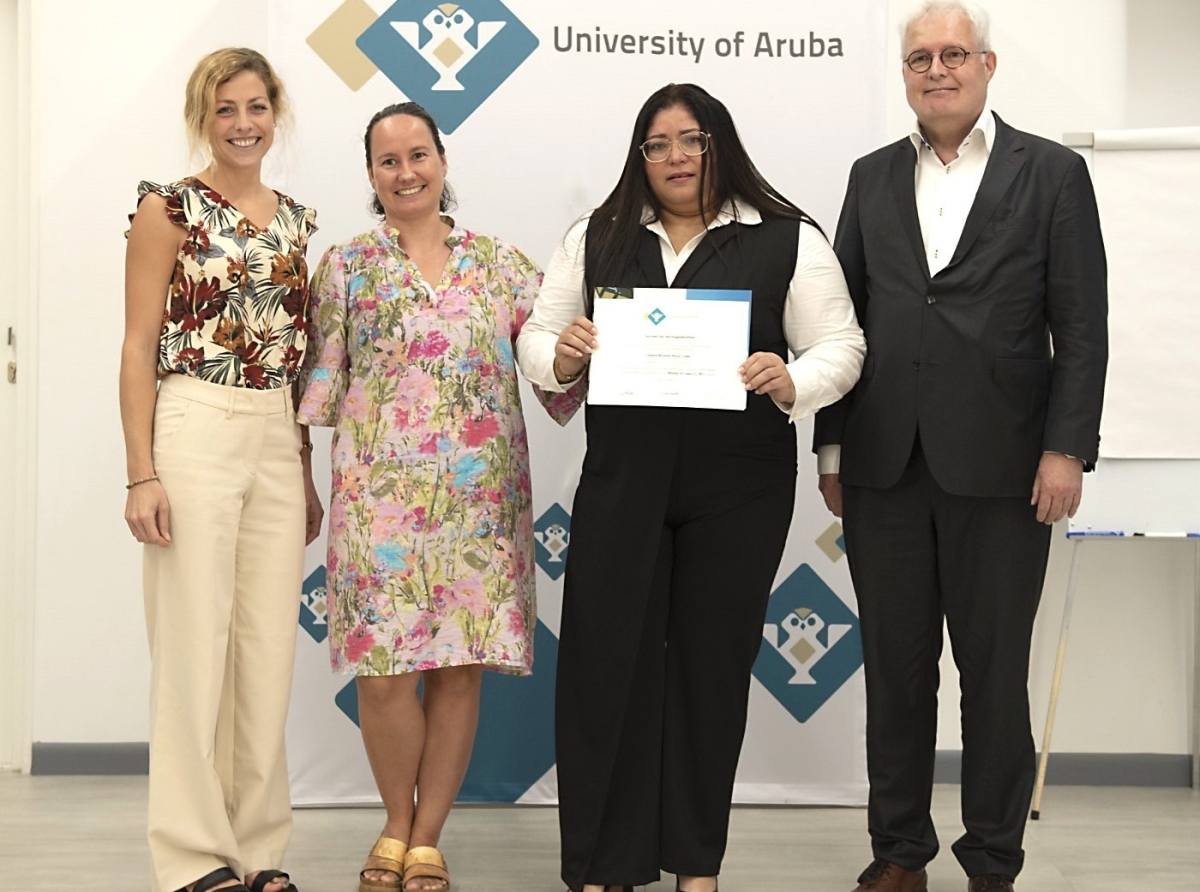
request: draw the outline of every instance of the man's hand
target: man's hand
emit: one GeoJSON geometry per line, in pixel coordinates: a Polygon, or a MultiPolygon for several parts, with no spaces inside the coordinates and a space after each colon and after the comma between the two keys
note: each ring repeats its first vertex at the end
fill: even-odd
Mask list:
{"type": "Polygon", "coordinates": [[[1081,500],[1083,466],[1081,460],[1061,454],[1048,452],[1042,455],[1035,478],[1030,505],[1037,505],[1037,521],[1051,525],[1066,516],[1074,517],[1081,500]]]}
{"type": "Polygon", "coordinates": [[[818,487],[827,507],[835,517],[842,518],[842,487],[837,473],[819,475],[819,482],[818,487]]]}

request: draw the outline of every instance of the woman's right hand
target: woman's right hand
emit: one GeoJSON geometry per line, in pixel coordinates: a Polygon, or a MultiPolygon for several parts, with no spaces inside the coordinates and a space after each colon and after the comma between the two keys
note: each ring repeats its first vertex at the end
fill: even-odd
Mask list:
{"type": "Polygon", "coordinates": [[[599,345],[596,339],[597,329],[590,319],[582,315],[576,317],[559,335],[555,349],[555,369],[566,376],[564,383],[577,377],[590,359],[590,356],[599,345]]]}
{"type": "Polygon", "coordinates": [[[125,519],[135,538],[140,543],[166,547],[170,545],[169,521],[169,504],[165,490],[160,481],[152,480],[132,487],[128,492],[125,519]]]}

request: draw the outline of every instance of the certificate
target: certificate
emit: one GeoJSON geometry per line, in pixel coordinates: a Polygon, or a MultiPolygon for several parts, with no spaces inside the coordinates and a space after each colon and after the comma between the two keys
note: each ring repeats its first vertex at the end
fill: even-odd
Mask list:
{"type": "Polygon", "coordinates": [[[748,356],[751,291],[656,288],[596,288],[593,317],[600,346],[590,358],[588,402],[599,405],[629,405],[702,408],[743,411],[746,406],[746,390],[737,369],[748,356]]]}

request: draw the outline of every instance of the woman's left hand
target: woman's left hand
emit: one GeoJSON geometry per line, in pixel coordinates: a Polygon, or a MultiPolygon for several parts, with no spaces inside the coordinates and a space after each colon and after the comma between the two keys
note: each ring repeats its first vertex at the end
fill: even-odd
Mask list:
{"type": "Polygon", "coordinates": [[[785,363],[778,355],[768,352],[760,352],[750,355],[739,369],[746,390],[768,395],[778,402],[789,406],[795,403],[796,396],[794,383],[785,363]]]}
{"type": "Polygon", "coordinates": [[[304,471],[305,517],[306,522],[305,539],[305,545],[310,544],[319,536],[324,514],[322,505],[313,482],[310,460],[307,454],[302,460],[304,471]]]}

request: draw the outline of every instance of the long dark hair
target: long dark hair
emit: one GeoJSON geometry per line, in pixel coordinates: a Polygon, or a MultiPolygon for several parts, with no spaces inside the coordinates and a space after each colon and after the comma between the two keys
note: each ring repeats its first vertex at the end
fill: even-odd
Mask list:
{"type": "MultiPolygon", "coordinates": [[[[395,115],[408,115],[419,119],[426,124],[430,131],[436,150],[441,158],[445,160],[445,151],[437,125],[430,113],[419,104],[411,101],[389,105],[377,112],[368,123],[363,139],[366,156],[366,164],[369,171],[372,163],[371,142],[373,129],[380,121],[395,115]]],[[[447,181],[443,180],[443,188],[439,200],[439,210],[443,213],[454,208],[457,204],[453,191],[447,181]]],[[[381,218],[385,217],[385,211],[377,195],[373,192],[369,207],[372,213],[381,218]]]]}
{"type": "Polygon", "coordinates": [[[815,221],[768,183],[754,166],[742,143],[730,113],[724,104],[695,84],[672,84],[660,88],[646,100],[636,118],[623,170],[615,188],[593,213],[587,250],[595,262],[595,283],[616,284],[634,257],[645,209],[650,208],[657,215],[662,209],[645,175],[645,160],[640,149],[654,117],[663,110],[675,107],[686,108],[696,120],[701,130],[711,135],[711,148],[703,154],[699,184],[699,212],[709,218],[703,201],[712,182],[712,214],[733,197],[755,208],[765,218],[801,219],[816,225],[815,221]]]}

